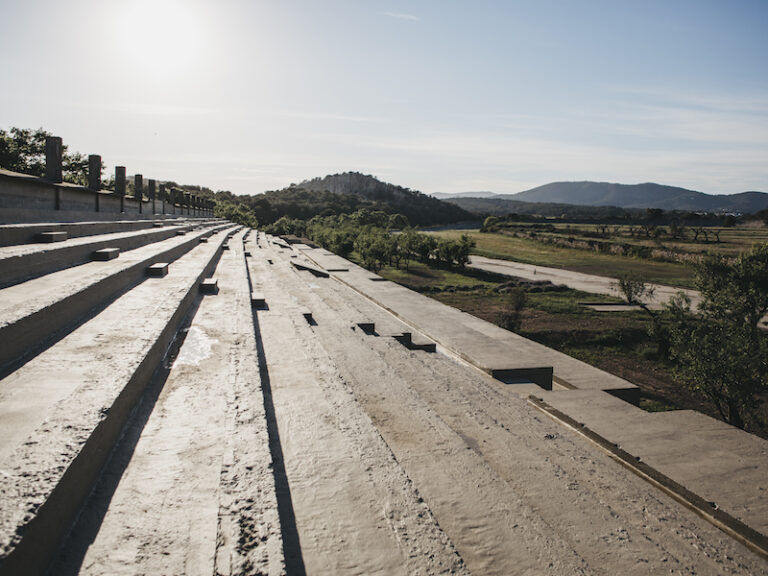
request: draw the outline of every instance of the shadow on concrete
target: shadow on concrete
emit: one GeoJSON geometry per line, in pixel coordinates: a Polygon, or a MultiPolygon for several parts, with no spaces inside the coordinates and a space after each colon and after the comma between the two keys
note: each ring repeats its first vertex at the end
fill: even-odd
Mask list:
{"type": "MultiPolygon", "coordinates": [[[[272,396],[271,383],[265,355],[258,317],[256,309],[252,308],[253,323],[260,375],[269,440],[269,446],[272,459],[272,467],[276,490],[277,501],[286,571],[287,576],[305,576],[306,572],[296,522],[289,483],[284,464],[284,459],[272,396]]],[[[249,292],[253,291],[250,272],[246,264],[249,292]]]]}
{"type": "Polygon", "coordinates": [[[203,295],[197,297],[183,321],[163,360],[153,374],[121,437],[81,513],[69,536],[63,545],[58,558],[51,566],[49,574],[68,576],[75,576],[80,573],[86,553],[98,534],[117,487],[132,458],[139,440],[167,380],[176,357],[184,342],[189,327],[200,305],[203,295]]]}

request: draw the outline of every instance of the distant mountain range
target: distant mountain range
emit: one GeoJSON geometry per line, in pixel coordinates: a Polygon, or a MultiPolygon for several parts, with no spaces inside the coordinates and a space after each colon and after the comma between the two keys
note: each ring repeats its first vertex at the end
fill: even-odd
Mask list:
{"type": "Polygon", "coordinates": [[[490,192],[470,192],[457,194],[436,193],[432,196],[476,212],[499,213],[505,203],[509,201],[509,212],[519,211],[522,203],[550,203],[583,206],[610,206],[628,209],[659,208],[665,210],[724,213],[735,212],[746,214],[755,212],[768,208],[768,193],[752,191],[729,195],[712,195],[682,188],[651,183],[631,185],[585,181],[581,182],[561,182],[551,183],[515,194],[497,194],[490,192]]]}

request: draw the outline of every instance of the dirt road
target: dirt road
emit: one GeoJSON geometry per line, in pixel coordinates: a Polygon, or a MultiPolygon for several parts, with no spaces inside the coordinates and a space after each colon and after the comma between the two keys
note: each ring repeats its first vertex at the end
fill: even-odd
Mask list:
{"type": "MultiPolygon", "coordinates": [[[[569,286],[567,287],[589,293],[620,297],[615,287],[616,279],[608,276],[591,275],[562,269],[545,267],[506,260],[494,259],[475,255],[471,257],[470,267],[500,274],[532,280],[547,280],[555,284],[569,286]]],[[[668,302],[673,295],[681,291],[691,299],[692,304],[695,308],[700,301],[700,296],[697,291],[672,287],[658,284],[650,284],[654,289],[654,295],[645,302],[653,309],[660,309],[663,303],[668,302]]],[[[606,269],[606,274],[611,273],[606,269]]]]}

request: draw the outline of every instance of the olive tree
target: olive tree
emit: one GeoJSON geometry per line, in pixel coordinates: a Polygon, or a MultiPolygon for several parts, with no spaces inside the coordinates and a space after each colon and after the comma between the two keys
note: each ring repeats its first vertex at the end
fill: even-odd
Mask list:
{"type": "Polygon", "coordinates": [[[768,337],[758,324],[768,311],[768,244],[762,244],[732,261],[718,255],[709,256],[696,265],[696,282],[702,296],[698,317],[695,321],[677,325],[672,331],[671,356],[678,362],[677,375],[681,381],[713,403],[722,418],[733,425],[744,429],[757,416],[756,411],[759,396],[768,392],[768,337]]]}

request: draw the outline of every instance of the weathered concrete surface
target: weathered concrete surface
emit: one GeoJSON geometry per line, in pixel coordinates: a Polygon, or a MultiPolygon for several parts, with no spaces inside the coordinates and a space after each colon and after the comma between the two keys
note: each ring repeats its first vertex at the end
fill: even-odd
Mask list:
{"type": "Polygon", "coordinates": [[[179,260],[166,278],[147,280],[66,337],[0,382],[0,497],[0,567],[4,572],[37,571],[49,561],[64,533],[75,517],[151,375],[197,294],[197,284],[214,263],[227,232],[219,232],[216,242],[198,246],[179,260]]]}
{"type": "MultiPolygon", "coordinates": [[[[443,355],[407,350],[392,339],[365,333],[357,323],[374,323],[378,335],[412,330],[367,298],[357,295],[342,283],[291,270],[289,251],[262,242],[251,260],[258,289],[266,295],[270,308],[259,315],[298,532],[307,573],[362,573],[381,566],[379,556],[346,533],[376,534],[345,510],[351,494],[366,503],[365,485],[355,481],[354,462],[359,458],[370,467],[376,460],[367,449],[351,450],[360,456],[350,459],[349,452],[363,430],[350,415],[362,412],[368,418],[470,572],[481,574],[638,574],[678,572],[704,574],[768,572],[767,564],[718,530],[623,468],[575,434],[538,413],[507,386],[443,355]],[[300,315],[301,308],[310,308],[316,324],[309,326],[300,315]],[[344,564],[350,550],[355,550],[354,564],[344,564]]],[[[368,482],[380,482],[382,472],[373,465],[368,482]]]]}
{"type": "Polygon", "coordinates": [[[697,412],[686,410],[650,413],[605,394],[588,391],[569,391],[565,392],[545,392],[538,395],[551,405],[585,425],[705,499],[715,503],[722,509],[763,534],[768,534],[768,442],[722,422],[697,412]]]}
{"type": "MultiPolygon", "coordinates": [[[[262,257],[249,259],[254,288],[264,293],[270,309],[258,312],[258,329],[262,339],[291,499],[300,549],[286,560],[294,565],[300,561],[307,574],[399,574],[466,573],[457,554],[371,421],[338,371],[335,360],[319,345],[312,327],[304,319],[298,297],[303,296],[304,277],[315,279],[308,273],[294,271],[286,261],[277,261],[273,267],[267,264],[262,251],[262,257]]],[[[338,337],[352,331],[341,318],[336,318],[334,332],[338,337]]]]}
{"type": "Polygon", "coordinates": [[[8,286],[55,271],[91,261],[95,251],[105,248],[117,248],[127,251],[169,238],[175,235],[177,229],[190,231],[196,228],[196,224],[187,224],[179,227],[157,228],[74,238],[51,245],[43,243],[9,246],[0,248],[0,287],[8,286]]]}
{"type": "Polygon", "coordinates": [[[638,390],[635,385],[573,358],[431,299],[394,283],[386,281],[368,271],[348,262],[342,267],[340,261],[346,261],[321,249],[311,250],[302,250],[302,254],[311,259],[325,269],[346,267],[349,271],[332,273],[334,277],[354,288],[391,312],[425,335],[471,364],[489,373],[509,369],[532,370],[544,367],[553,367],[553,383],[569,388],[610,390],[631,396],[638,390]]]}
{"type": "Polygon", "coordinates": [[[73,222],[67,223],[57,222],[25,224],[8,224],[0,225],[0,246],[7,246],[37,242],[37,234],[50,231],[62,231],[67,233],[69,238],[98,235],[102,234],[132,231],[157,227],[187,224],[198,224],[206,222],[203,218],[190,221],[183,217],[179,216],[175,218],[170,217],[156,221],[146,220],[131,220],[113,221],[73,222]]]}
{"type": "Polygon", "coordinates": [[[63,330],[86,317],[89,311],[96,309],[145,278],[145,267],[159,260],[172,262],[197,245],[198,238],[232,226],[220,225],[183,237],[172,236],[167,239],[129,251],[116,260],[109,262],[91,262],[56,272],[0,290],[0,341],[4,342],[0,350],[0,368],[40,349],[63,330]]]}
{"type": "MultiPolygon", "coordinates": [[[[574,289],[589,293],[620,297],[618,291],[614,288],[615,278],[580,273],[561,269],[538,266],[512,261],[496,259],[473,255],[469,264],[470,267],[499,274],[531,280],[548,280],[554,284],[567,286],[574,289]]],[[[693,307],[697,306],[701,299],[697,291],[672,287],[658,284],[650,284],[655,290],[654,296],[645,302],[653,309],[658,309],[678,292],[683,291],[691,300],[693,307]]]]}
{"type": "Polygon", "coordinates": [[[106,574],[164,574],[209,575],[252,574],[277,575],[285,573],[279,519],[265,413],[261,397],[259,371],[249,299],[249,289],[242,248],[235,246],[223,254],[216,270],[220,290],[218,295],[203,298],[168,376],[148,418],[134,423],[69,541],[55,573],[106,574]]]}
{"type": "MultiPolygon", "coordinates": [[[[610,375],[547,354],[490,325],[397,287],[339,258],[299,245],[280,247],[261,234],[235,236],[218,264],[219,295],[200,297],[190,263],[192,255],[212,252],[228,233],[224,231],[174,264],[164,279],[148,279],[0,383],[0,409],[17,392],[29,417],[18,421],[33,431],[13,440],[13,427],[0,414],[0,438],[10,437],[14,446],[0,455],[0,518],[45,512],[40,506],[68,464],[105,460],[83,443],[91,431],[134,406],[136,398],[121,404],[113,400],[155,333],[168,330],[173,302],[183,298],[171,285],[186,273],[187,298],[201,302],[169,376],[147,394],[54,571],[58,573],[142,573],[435,574],[768,574],[768,563],[619,464],[581,436],[539,412],[517,393],[533,387],[541,394],[588,394],[617,402],[616,426],[633,408],[596,389],[546,393],[534,384],[506,385],[485,373],[480,342],[503,342],[495,351],[505,363],[550,358],[557,377],[611,379],[610,375]],[[414,343],[438,342],[438,354],[405,347],[392,337],[406,333],[414,343]],[[294,268],[295,261],[339,270],[326,279],[294,268]],[[252,292],[263,294],[264,306],[250,308],[252,292]]],[[[2,523],[0,536],[13,547],[17,523],[2,523]]],[[[702,476],[716,477],[718,464],[713,458],[702,476]]],[[[754,507],[752,496],[741,501],[745,515],[754,507]]],[[[66,499],[85,497],[71,484],[66,499]]],[[[734,503],[750,486],[730,491],[734,503]]],[[[689,472],[687,461],[679,456],[681,476],[689,472]]],[[[100,447],[107,451],[117,442],[117,435],[100,447]]],[[[648,454],[664,464],[662,451],[648,454]]]]}

